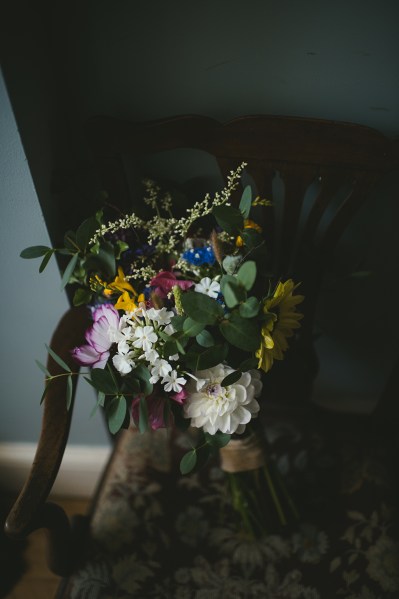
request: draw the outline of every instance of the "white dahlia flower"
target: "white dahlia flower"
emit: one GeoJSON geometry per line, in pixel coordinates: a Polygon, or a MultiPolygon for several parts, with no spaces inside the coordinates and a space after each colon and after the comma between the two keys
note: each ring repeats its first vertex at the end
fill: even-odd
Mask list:
{"type": "Polygon", "coordinates": [[[197,380],[191,380],[187,387],[189,393],[184,406],[184,416],[191,419],[191,426],[202,429],[212,435],[219,431],[230,434],[244,432],[246,424],[259,412],[260,407],[255,398],[259,396],[262,386],[259,372],[255,370],[243,373],[239,380],[233,384],[226,387],[221,386],[222,380],[234,370],[230,367],[220,364],[212,368],[193,373],[197,380]]]}

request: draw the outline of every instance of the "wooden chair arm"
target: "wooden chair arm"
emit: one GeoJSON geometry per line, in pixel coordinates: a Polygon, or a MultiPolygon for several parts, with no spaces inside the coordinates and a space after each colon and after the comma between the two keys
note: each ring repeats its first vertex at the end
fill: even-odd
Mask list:
{"type": "MultiPolygon", "coordinates": [[[[44,409],[41,434],[29,476],[5,523],[5,533],[11,537],[16,538],[26,537],[30,532],[42,527],[49,528],[51,545],[57,545],[64,553],[70,531],[68,518],[60,507],[46,502],[59,470],[69,433],[77,381],[77,376],[72,377],[73,388],[71,408],[67,410],[66,401],[67,377],[62,375],[50,385],[44,401],[44,409]]],[[[70,350],[84,341],[84,331],[90,323],[89,310],[85,307],[70,309],[63,317],[55,330],[50,346],[58,356],[64,360],[74,373],[78,373],[79,368],[73,359],[70,350]]],[[[52,376],[66,373],[49,355],[47,367],[52,376]]]]}

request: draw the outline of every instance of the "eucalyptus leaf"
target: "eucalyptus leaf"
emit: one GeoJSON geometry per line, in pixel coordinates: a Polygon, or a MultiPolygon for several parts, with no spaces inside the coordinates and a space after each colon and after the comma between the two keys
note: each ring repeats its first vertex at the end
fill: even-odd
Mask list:
{"type": "Polygon", "coordinates": [[[234,283],[228,282],[225,284],[223,293],[226,305],[230,308],[233,308],[242,301],[246,301],[246,292],[244,288],[238,285],[236,281],[234,283]]]}
{"type": "Polygon", "coordinates": [[[248,185],[244,188],[239,205],[239,208],[245,220],[249,217],[250,209],[251,211],[252,199],[252,192],[251,187],[252,186],[248,185]]]}
{"type": "Polygon", "coordinates": [[[37,246],[31,246],[21,251],[20,256],[21,258],[28,259],[32,259],[37,258],[43,256],[49,252],[50,251],[55,251],[51,248],[46,246],[39,245],[37,246]]]}
{"type": "Polygon", "coordinates": [[[175,331],[183,331],[184,322],[186,318],[185,316],[181,315],[176,315],[171,319],[171,323],[175,331]]]}
{"type": "Polygon", "coordinates": [[[260,304],[256,297],[252,296],[239,306],[239,314],[244,318],[252,318],[256,316],[259,312],[260,304]]]}
{"type": "Polygon", "coordinates": [[[190,473],[195,467],[197,463],[197,454],[196,449],[192,449],[192,450],[184,455],[180,462],[180,471],[182,475],[184,475],[190,473]]]}
{"type": "Polygon", "coordinates": [[[185,319],[183,326],[183,330],[185,335],[189,337],[194,337],[200,333],[205,327],[205,324],[197,322],[190,317],[189,317],[185,319]]]}
{"type": "Polygon", "coordinates": [[[72,256],[72,257],[67,266],[63,274],[61,284],[61,290],[64,289],[72,275],[78,260],[78,255],[77,253],[72,256]]]}
{"type": "Polygon", "coordinates": [[[237,208],[231,206],[221,205],[213,208],[212,213],[220,227],[229,234],[234,235],[238,234],[244,225],[243,217],[241,211],[237,208]]]}
{"type": "Polygon", "coordinates": [[[115,434],[119,431],[123,424],[126,416],[127,404],[126,399],[123,395],[119,395],[112,398],[107,405],[106,410],[108,422],[108,426],[111,433],[115,434]]]}
{"type": "Polygon", "coordinates": [[[71,371],[70,367],[66,364],[64,360],[57,355],[48,345],[45,345],[47,351],[58,364],[60,366],[65,370],[68,372],[72,372],[71,371]]]}
{"type": "Polygon", "coordinates": [[[229,320],[224,320],[220,325],[220,330],[225,339],[234,346],[246,351],[255,351],[260,347],[261,339],[258,323],[252,319],[243,318],[236,313],[232,313],[229,320]]]}
{"type": "Polygon", "coordinates": [[[227,357],[228,347],[224,344],[218,344],[200,353],[195,354],[193,357],[194,358],[191,362],[191,366],[193,370],[202,370],[206,369],[211,368],[222,362],[227,357]]]}
{"type": "Polygon", "coordinates": [[[196,336],[196,340],[199,345],[207,348],[212,347],[215,343],[215,341],[211,333],[205,329],[204,329],[196,336]]]}
{"type": "Polygon", "coordinates": [[[222,265],[225,271],[228,275],[233,275],[235,272],[238,266],[242,260],[242,256],[238,255],[239,256],[233,256],[227,255],[223,260],[222,265]]]}
{"type": "Polygon", "coordinates": [[[199,323],[211,325],[215,323],[217,319],[223,317],[223,310],[219,303],[215,300],[204,294],[196,292],[188,292],[183,294],[181,299],[184,311],[184,312],[194,320],[199,323]]]}
{"type": "Polygon", "coordinates": [[[256,279],[257,270],[255,261],[249,260],[241,265],[237,273],[237,277],[238,281],[242,284],[247,291],[251,289],[256,279]]]}

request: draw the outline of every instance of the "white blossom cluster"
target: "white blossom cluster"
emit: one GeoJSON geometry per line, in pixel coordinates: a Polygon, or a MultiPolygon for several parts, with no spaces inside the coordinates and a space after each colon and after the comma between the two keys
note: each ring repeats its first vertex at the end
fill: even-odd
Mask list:
{"type": "Polygon", "coordinates": [[[171,322],[174,312],[168,310],[164,307],[160,309],[139,307],[132,312],[126,313],[120,318],[118,329],[109,327],[108,336],[110,341],[117,344],[117,350],[112,359],[113,365],[121,375],[127,375],[142,361],[148,368],[151,374],[150,383],[155,384],[161,382],[166,393],[173,392],[179,393],[187,382],[178,369],[173,367],[172,363],[178,361],[178,354],[169,356],[164,353],[165,337],[172,335],[175,331],[171,322]]]}

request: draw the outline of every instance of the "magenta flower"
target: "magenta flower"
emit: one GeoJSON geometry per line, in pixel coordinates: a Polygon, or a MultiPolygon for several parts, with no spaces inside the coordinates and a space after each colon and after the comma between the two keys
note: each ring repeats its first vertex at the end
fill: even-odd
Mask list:
{"type": "Polygon", "coordinates": [[[179,286],[184,291],[190,288],[194,283],[188,280],[181,280],[177,279],[175,275],[168,271],[162,271],[150,281],[150,286],[155,288],[154,290],[157,295],[161,298],[165,299],[175,285],[179,286]]]}
{"type": "MultiPolygon", "coordinates": [[[[158,395],[159,389],[154,388],[154,390],[152,394],[146,397],[149,424],[152,430],[156,430],[160,428],[164,428],[167,426],[171,426],[173,418],[171,412],[169,415],[169,422],[165,423],[164,417],[165,409],[165,403],[166,399],[164,395],[158,395]]],[[[132,403],[132,416],[135,423],[139,423],[139,405],[141,397],[137,396],[132,403]]],[[[178,393],[168,396],[173,400],[182,405],[189,394],[183,389],[178,393]]]]}
{"type": "Polygon", "coordinates": [[[93,368],[104,368],[110,355],[109,350],[113,342],[111,333],[118,330],[120,317],[116,309],[110,304],[104,304],[94,310],[92,314],[93,320],[93,325],[85,331],[85,337],[87,344],[77,347],[72,350],[72,356],[80,365],[89,366],[93,368]]]}

